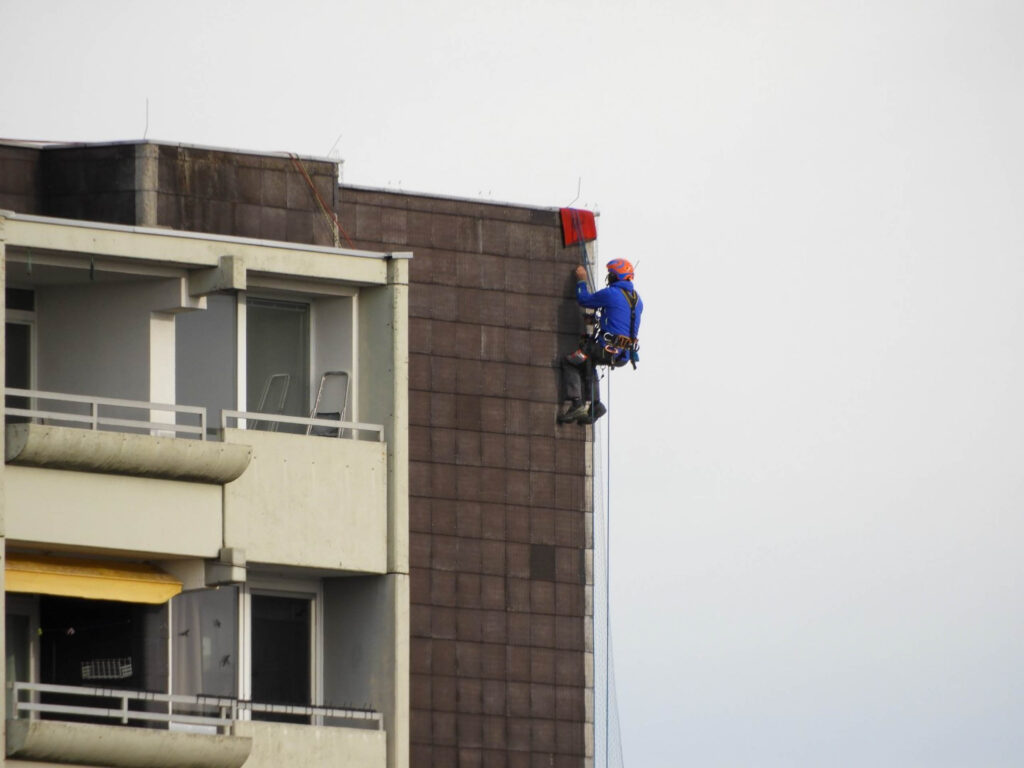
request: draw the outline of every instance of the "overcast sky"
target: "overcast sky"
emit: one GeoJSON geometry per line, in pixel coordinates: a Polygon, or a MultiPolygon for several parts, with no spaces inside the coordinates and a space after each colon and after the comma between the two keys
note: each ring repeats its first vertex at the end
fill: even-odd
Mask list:
{"type": "Polygon", "coordinates": [[[1024,4],[1018,0],[528,0],[193,2],[0,0],[0,137],[76,141],[150,139],[343,158],[346,183],[549,206],[576,205],[600,210],[599,257],[639,261],[637,284],[646,302],[640,370],[615,373],[611,396],[613,619],[624,754],[627,766],[1019,766],[1024,764],[1024,358],[1024,4]]]}

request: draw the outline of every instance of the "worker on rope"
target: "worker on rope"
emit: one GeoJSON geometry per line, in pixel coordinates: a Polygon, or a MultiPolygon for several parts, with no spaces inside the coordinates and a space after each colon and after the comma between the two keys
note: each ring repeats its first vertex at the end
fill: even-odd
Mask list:
{"type": "Polygon", "coordinates": [[[638,333],[644,305],[633,285],[634,269],[631,263],[625,259],[615,259],[607,264],[607,287],[591,294],[587,282],[587,272],[584,266],[575,267],[577,301],[581,307],[598,311],[594,332],[582,337],[578,349],[563,358],[561,362],[564,396],[569,405],[557,416],[560,423],[592,423],[606,413],[606,408],[601,402],[595,366],[621,367],[629,361],[635,369],[638,358],[638,333]]]}

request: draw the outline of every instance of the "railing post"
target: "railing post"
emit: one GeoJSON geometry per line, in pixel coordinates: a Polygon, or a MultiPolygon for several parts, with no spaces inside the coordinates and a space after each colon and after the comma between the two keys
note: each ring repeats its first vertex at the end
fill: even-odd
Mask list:
{"type": "Polygon", "coordinates": [[[121,723],[126,725],[128,722],[128,696],[121,696],[122,712],[121,723]]]}
{"type": "Polygon", "coordinates": [[[98,412],[99,406],[96,401],[92,401],[90,404],[91,415],[92,419],[92,431],[98,431],[98,412]]]}

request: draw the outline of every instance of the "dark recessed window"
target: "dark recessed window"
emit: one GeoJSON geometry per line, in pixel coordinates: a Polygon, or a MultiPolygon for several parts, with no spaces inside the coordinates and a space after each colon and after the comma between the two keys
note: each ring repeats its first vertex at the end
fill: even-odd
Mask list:
{"type": "Polygon", "coordinates": [[[8,310],[34,311],[34,291],[28,289],[6,288],[6,306],[8,310]]]}
{"type": "MultiPolygon", "coordinates": [[[[251,670],[252,698],[254,702],[270,704],[289,704],[307,706],[311,703],[311,601],[307,598],[295,598],[264,595],[253,595],[251,600],[252,652],[251,670]]],[[[253,719],[292,722],[309,722],[309,717],[301,716],[253,712],[253,719]]]]}

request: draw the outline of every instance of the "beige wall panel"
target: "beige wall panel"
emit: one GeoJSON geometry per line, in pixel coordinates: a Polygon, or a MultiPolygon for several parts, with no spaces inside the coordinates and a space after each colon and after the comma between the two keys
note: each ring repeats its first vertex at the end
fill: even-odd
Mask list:
{"type": "Polygon", "coordinates": [[[215,557],[222,545],[221,486],[144,478],[7,465],[4,469],[4,489],[8,526],[8,544],[54,544],[101,550],[121,550],[172,556],[215,557]]]}
{"type": "Polygon", "coordinates": [[[327,579],[324,583],[324,686],[325,699],[329,701],[356,701],[383,713],[388,736],[388,768],[409,768],[409,576],[402,573],[382,576],[327,579]],[[352,659],[359,659],[361,663],[353,664],[352,659]]]}
{"type": "Polygon", "coordinates": [[[304,768],[386,768],[386,739],[384,731],[336,727],[322,727],[250,721],[236,723],[234,733],[239,736],[248,736],[253,739],[250,755],[243,768],[281,768],[286,765],[304,768]]]}
{"type": "Polygon", "coordinates": [[[380,442],[231,429],[225,431],[225,441],[250,445],[254,453],[247,471],[237,480],[225,486],[225,546],[244,549],[248,561],[381,573],[386,570],[387,502],[387,444],[380,442]]]}

